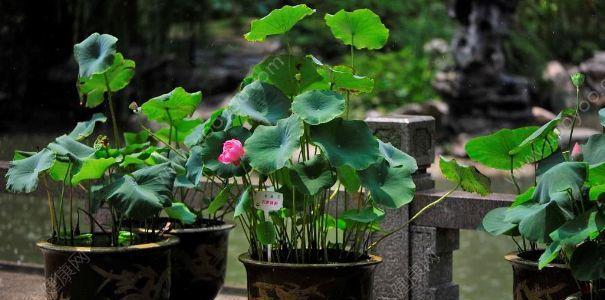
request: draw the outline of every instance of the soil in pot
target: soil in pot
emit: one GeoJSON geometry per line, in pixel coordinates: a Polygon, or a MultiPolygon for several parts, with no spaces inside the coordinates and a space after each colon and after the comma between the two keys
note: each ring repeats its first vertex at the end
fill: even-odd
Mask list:
{"type": "Polygon", "coordinates": [[[564,299],[569,295],[578,292],[578,286],[571,274],[570,270],[563,262],[555,260],[541,270],[538,269],[538,260],[543,251],[541,250],[528,251],[517,253],[510,253],[504,257],[511,263],[513,270],[513,294],[515,300],[548,299],[564,299]]]}
{"type": "MultiPolygon", "coordinates": [[[[170,275],[170,252],[172,247],[178,243],[178,238],[170,235],[165,235],[156,242],[117,247],[99,246],[84,246],[58,245],[45,240],[40,241],[36,244],[42,251],[45,261],[45,276],[46,298],[50,300],[61,299],[169,299],[171,282],[170,275]]],[[[93,237],[97,244],[101,244],[110,239],[106,236],[93,237]]]]}
{"type": "Polygon", "coordinates": [[[198,300],[213,299],[218,295],[224,284],[227,264],[228,240],[229,234],[235,225],[216,220],[200,219],[193,225],[182,225],[178,221],[169,219],[161,219],[159,223],[161,228],[169,221],[173,226],[169,233],[180,238],[180,243],[172,250],[172,286],[171,299],[177,299],[181,300],[194,299],[198,300]]]}
{"type": "MultiPolygon", "coordinates": [[[[312,300],[327,299],[373,299],[373,282],[375,267],[383,260],[377,256],[364,257],[354,262],[346,262],[315,264],[263,262],[253,259],[247,254],[241,254],[238,259],[245,265],[247,273],[248,299],[308,299],[312,300]]],[[[330,253],[328,258],[332,261],[338,261],[338,253],[330,253]]]]}

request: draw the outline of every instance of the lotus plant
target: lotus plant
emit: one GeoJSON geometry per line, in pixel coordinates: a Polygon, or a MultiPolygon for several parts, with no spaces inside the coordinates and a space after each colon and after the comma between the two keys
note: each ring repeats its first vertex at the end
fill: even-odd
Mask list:
{"type": "MultiPolygon", "coordinates": [[[[604,277],[605,269],[599,258],[604,248],[602,232],[605,228],[603,206],[605,188],[605,157],[602,150],[605,146],[605,134],[592,135],[584,145],[572,144],[574,128],[579,119],[580,93],[584,78],[584,74],[576,73],[571,76],[571,81],[576,89],[576,107],[565,109],[554,118],[540,127],[533,126],[515,129],[504,129],[490,135],[471,139],[465,147],[470,158],[488,167],[509,171],[514,186],[518,193],[514,202],[507,208],[498,208],[488,213],[483,220],[483,228],[492,235],[507,235],[513,238],[521,251],[544,249],[543,253],[539,259],[539,268],[542,269],[555,259],[566,264],[571,268],[572,275],[579,281],[592,281],[597,282],[604,277]],[[517,182],[514,171],[527,164],[534,165],[535,170],[534,184],[523,191],[517,182]],[[570,119],[570,135],[567,141],[568,148],[562,149],[559,145],[560,136],[557,127],[566,118],[570,119]]],[[[605,126],[605,110],[601,109],[599,113],[601,125],[605,126]]],[[[593,289],[592,293],[596,293],[597,285],[590,285],[593,289]]]]}
{"type": "MultiPolygon", "coordinates": [[[[386,237],[393,233],[384,233],[380,226],[386,210],[399,208],[411,202],[416,189],[411,176],[417,169],[415,159],[388,143],[377,139],[364,121],[348,119],[347,114],[351,96],[372,91],[375,80],[355,73],[354,52],[360,49],[381,49],[387,41],[388,31],[377,15],[368,9],[360,9],[351,12],[342,10],[333,15],[327,13],[324,19],[334,36],[350,47],[350,64],[333,66],[323,63],[312,55],[302,56],[293,54],[289,45],[287,52],[270,56],[255,66],[244,80],[240,90],[224,110],[230,117],[225,128],[208,134],[203,141],[199,139],[200,151],[204,167],[220,177],[237,177],[238,198],[234,208],[234,216],[243,226],[250,246],[249,253],[253,259],[301,263],[322,263],[357,260],[363,257],[377,245],[371,241],[382,235],[386,237]]],[[[284,35],[301,20],[316,13],[313,9],[302,4],[274,10],[263,18],[252,22],[251,29],[245,36],[248,41],[263,42],[270,35],[284,35]]],[[[455,162],[443,159],[442,166],[457,186],[483,192],[489,188],[489,181],[473,168],[461,166],[455,162]]],[[[431,205],[441,203],[451,192],[431,205]]]]}
{"type": "Polygon", "coordinates": [[[90,120],[77,123],[72,131],[57,138],[41,150],[34,152],[16,151],[7,174],[7,190],[14,192],[33,192],[41,182],[47,191],[51,229],[51,243],[62,245],[78,245],[121,246],[140,242],[137,235],[126,229],[122,222],[126,218],[143,220],[157,216],[163,208],[171,205],[170,196],[176,173],[169,163],[155,160],[135,168],[134,163],[139,160],[148,160],[166,151],[143,141],[132,142],[123,147],[116,118],[114,94],[127,86],[134,75],[135,63],[116,51],[117,38],[107,34],[94,33],[74,47],[74,56],[79,66],[77,85],[82,105],[91,108],[106,104],[110,113],[113,135],[113,143],[103,134],[93,134],[98,124],[106,123],[109,119],[101,113],[94,114],[90,120]],[[106,206],[109,216],[110,227],[107,231],[93,216],[101,206],[106,206]],[[90,229],[85,234],[80,223],[80,216],[89,218],[90,229]],[[86,203],[77,203],[82,196],[86,199],[86,203]]]}

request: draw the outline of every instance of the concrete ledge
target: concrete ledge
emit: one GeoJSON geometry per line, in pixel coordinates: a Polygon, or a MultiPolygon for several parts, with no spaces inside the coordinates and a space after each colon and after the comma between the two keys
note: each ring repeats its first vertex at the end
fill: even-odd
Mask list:
{"type": "MultiPolygon", "coordinates": [[[[414,222],[414,225],[454,229],[468,229],[475,230],[480,225],[484,215],[495,208],[508,206],[514,201],[515,195],[509,194],[494,194],[484,197],[472,193],[457,191],[441,203],[427,211],[414,222]]],[[[414,200],[411,204],[411,211],[410,215],[413,215],[428,204],[442,196],[445,192],[430,190],[417,192],[414,200]]]]}

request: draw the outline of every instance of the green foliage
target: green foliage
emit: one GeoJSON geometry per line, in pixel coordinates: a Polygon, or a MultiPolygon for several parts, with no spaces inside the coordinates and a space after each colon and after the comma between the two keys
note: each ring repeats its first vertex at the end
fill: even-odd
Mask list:
{"type": "Polygon", "coordinates": [[[410,174],[416,172],[417,168],[416,160],[411,156],[395,147],[390,143],[385,143],[378,139],[379,145],[379,150],[384,159],[389,163],[390,167],[396,168],[397,167],[402,167],[406,169],[410,174]]]}
{"type": "Polygon", "coordinates": [[[107,119],[102,113],[95,113],[89,121],[78,122],[74,129],[67,135],[77,141],[80,141],[90,136],[93,132],[95,128],[97,122],[105,123],[107,119]]]}
{"type": "Polygon", "coordinates": [[[169,93],[150,99],[141,106],[143,113],[151,120],[173,125],[191,115],[201,100],[202,96],[201,92],[188,93],[182,87],[177,87],[169,93]]]}
{"type": "Polygon", "coordinates": [[[169,217],[177,220],[183,224],[191,224],[195,223],[197,219],[197,215],[190,211],[186,204],[179,202],[173,202],[170,207],[165,207],[164,210],[169,217]]]}
{"type": "Polygon", "coordinates": [[[29,193],[36,189],[39,181],[39,175],[52,167],[55,159],[55,153],[47,149],[44,149],[28,157],[16,160],[10,161],[10,168],[6,174],[7,180],[6,189],[12,192],[22,192],[29,193]]]}
{"type": "Polygon", "coordinates": [[[74,57],[79,66],[79,77],[83,78],[87,78],[95,74],[99,74],[105,72],[111,65],[114,60],[114,56],[116,52],[116,48],[117,38],[114,37],[108,34],[93,33],[82,42],[74,45],[74,57]]]}
{"type": "Polygon", "coordinates": [[[304,4],[300,4],[295,6],[286,5],[281,8],[273,10],[266,16],[261,19],[252,21],[251,26],[251,30],[244,36],[249,41],[264,41],[266,37],[270,35],[283,34],[289,31],[297,23],[305,17],[314,13],[314,10],[309,8],[304,4]]]}
{"type": "Polygon", "coordinates": [[[250,165],[256,170],[262,173],[266,174],[282,168],[291,157],[300,145],[300,139],[303,134],[303,124],[295,115],[278,121],[276,126],[266,126],[262,125],[256,128],[253,134],[245,143],[245,150],[250,160],[250,165]]]}
{"type": "Polygon", "coordinates": [[[493,209],[485,215],[482,221],[482,226],[484,230],[494,236],[501,235],[510,235],[515,236],[519,234],[517,228],[518,225],[507,221],[506,219],[506,215],[508,208],[503,207],[501,208],[493,209]]]}
{"type": "Polygon", "coordinates": [[[290,179],[296,190],[303,194],[310,195],[314,195],[323,189],[329,188],[336,182],[336,177],[327,160],[322,156],[316,156],[308,160],[297,163],[290,168],[290,179]]]}
{"type": "Polygon", "coordinates": [[[287,96],[292,97],[304,91],[312,89],[322,84],[322,78],[316,69],[314,64],[309,58],[285,54],[273,55],[266,58],[260,63],[254,66],[250,78],[256,80],[272,84],[278,88],[287,96]]]}
{"type": "Polygon", "coordinates": [[[305,92],[295,97],[292,106],[292,111],[302,119],[306,123],[312,125],[319,125],[331,121],[345,112],[345,98],[341,95],[333,91],[325,91],[315,90],[313,91],[305,92]]]}
{"type": "Polygon", "coordinates": [[[135,62],[124,58],[121,53],[116,53],[113,57],[113,62],[108,69],[102,72],[92,74],[90,77],[83,77],[79,78],[78,86],[78,90],[81,102],[85,102],[86,107],[93,108],[103,103],[107,96],[106,94],[108,91],[112,92],[116,92],[123,89],[127,86],[134,75],[135,66],[135,62]]]}
{"type": "Polygon", "coordinates": [[[373,201],[388,208],[398,208],[412,201],[415,191],[415,186],[408,170],[404,168],[396,168],[390,167],[386,161],[382,161],[372,165],[368,168],[358,172],[363,186],[369,190],[373,201]]]}
{"type": "Polygon", "coordinates": [[[254,81],[242,89],[230,102],[230,107],[239,115],[248,117],[253,120],[263,124],[272,125],[276,124],[278,120],[287,117],[290,106],[290,100],[277,88],[270,84],[258,81],[254,81]]]}
{"type": "Polygon", "coordinates": [[[358,49],[379,49],[383,47],[388,39],[389,31],[375,13],[368,9],[358,9],[351,12],[341,10],[334,15],[326,14],[325,19],[326,23],[331,30],[333,35],[340,40],[346,45],[351,45],[358,49]]]}
{"type": "Polygon", "coordinates": [[[220,131],[209,134],[202,145],[200,154],[205,168],[211,171],[212,173],[224,178],[235,176],[240,176],[246,173],[245,167],[248,163],[248,159],[244,159],[239,165],[228,164],[224,164],[218,161],[218,157],[222,153],[223,145],[226,141],[233,139],[238,139],[243,145],[251,135],[250,131],[242,127],[237,127],[224,131],[220,131]]]}
{"type": "Polygon", "coordinates": [[[443,157],[440,157],[440,168],[443,175],[446,179],[452,182],[458,183],[465,191],[477,193],[481,195],[486,195],[490,193],[490,187],[491,183],[489,179],[478,171],[475,167],[469,166],[463,166],[459,164],[454,160],[448,160],[443,157]]]}
{"type": "Polygon", "coordinates": [[[311,126],[310,134],[312,142],[320,148],[334,166],[339,167],[344,165],[348,165],[358,170],[366,168],[379,160],[380,156],[377,139],[372,134],[366,123],[362,121],[346,120],[338,118],[327,123],[315,126],[311,126]]]}

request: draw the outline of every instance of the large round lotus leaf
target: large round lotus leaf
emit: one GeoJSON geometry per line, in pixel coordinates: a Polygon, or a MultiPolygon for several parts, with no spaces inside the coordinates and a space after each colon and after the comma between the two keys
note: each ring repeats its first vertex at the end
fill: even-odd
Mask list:
{"type": "Polygon", "coordinates": [[[289,115],[289,111],[291,104],[289,99],[277,88],[270,84],[258,81],[255,81],[244,87],[231,101],[230,105],[236,113],[242,116],[246,116],[255,121],[265,124],[276,124],[278,120],[285,118],[289,115]]]}
{"type": "Polygon", "coordinates": [[[370,191],[371,196],[374,201],[379,204],[389,208],[398,208],[412,201],[415,191],[415,185],[410,174],[407,170],[400,168],[391,168],[385,160],[374,164],[364,170],[358,172],[361,179],[363,186],[370,191]]]}
{"type": "Polygon", "coordinates": [[[295,164],[290,170],[290,178],[295,188],[300,192],[309,195],[315,195],[322,189],[331,187],[335,183],[336,179],[335,172],[331,169],[328,161],[322,156],[316,156],[309,160],[295,164]]]}
{"type": "Polygon", "coordinates": [[[466,144],[465,149],[471,159],[484,165],[493,168],[503,170],[517,169],[526,164],[532,163],[548,156],[558,148],[557,139],[556,134],[552,133],[547,138],[537,140],[533,145],[533,152],[530,144],[520,149],[516,149],[520,144],[534,133],[539,128],[535,126],[513,129],[503,129],[490,135],[473,138],[466,144]]]}
{"type": "Polygon", "coordinates": [[[395,147],[390,143],[385,143],[378,139],[379,145],[379,150],[382,155],[391,167],[399,167],[404,168],[410,172],[410,173],[414,173],[417,169],[417,164],[415,159],[406,153],[395,147]]]}
{"type": "Polygon", "coordinates": [[[106,98],[106,92],[109,90],[113,92],[119,91],[127,86],[134,75],[134,72],[136,65],[134,61],[126,59],[119,53],[115,53],[113,63],[105,72],[94,74],[89,77],[80,78],[78,85],[78,90],[81,102],[86,104],[86,107],[92,108],[101,104],[106,98]]]}
{"type": "Polygon", "coordinates": [[[482,225],[485,231],[495,236],[502,235],[507,235],[516,236],[519,234],[517,228],[517,224],[514,224],[505,220],[506,212],[508,208],[504,207],[500,207],[492,210],[485,215],[482,221],[482,225]]]}
{"type": "Polygon", "coordinates": [[[175,124],[192,114],[202,99],[202,95],[200,91],[192,93],[188,93],[183,87],[178,87],[170,92],[151,99],[144,103],[141,107],[142,111],[149,119],[170,124],[175,124]]]}
{"type": "Polygon", "coordinates": [[[232,139],[236,139],[243,143],[249,138],[251,134],[250,131],[242,127],[235,127],[226,131],[214,132],[208,135],[204,143],[201,144],[201,151],[202,161],[204,162],[204,166],[220,177],[226,178],[244,175],[249,168],[247,165],[248,155],[244,155],[241,163],[237,166],[230,164],[224,164],[218,161],[218,158],[222,152],[224,142],[232,139]]]}
{"type": "Polygon", "coordinates": [[[334,15],[326,14],[325,19],[326,23],[330,28],[334,37],[338,38],[346,45],[352,45],[359,49],[367,48],[368,49],[378,49],[382,48],[388,39],[389,31],[381,21],[378,15],[368,9],[358,9],[351,12],[341,10],[334,15]]]}
{"type": "Polygon", "coordinates": [[[592,168],[593,167],[598,166],[605,163],[605,134],[595,134],[589,138],[586,144],[582,145],[582,152],[584,161],[588,162],[592,168]]]}
{"type": "Polygon", "coordinates": [[[295,116],[291,116],[286,119],[279,120],[275,126],[266,126],[262,125],[257,127],[252,135],[245,143],[245,150],[252,167],[262,173],[266,174],[282,168],[300,146],[300,139],[303,134],[303,123],[295,116]]]}
{"type": "Polygon", "coordinates": [[[55,153],[47,149],[44,149],[39,152],[26,158],[21,157],[10,162],[10,167],[6,175],[7,178],[6,189],[12,192],[22,192],[29,193],[37,188],[40,173],[50,169],[55,161],[55,153]]]}
{"type": "Polygon", "coordinates": [[[366,123],[362,121],[354,120],[345,120],[338,118],[326,123],[310,127],[310,133],[312,142],[320,147],[323,152],[328,158],[332,166],[339,167],[343,165],[349,165],[357,170],[366,168],[379,160],[381,156],[377,139],[373,135],[366,123]]]}
{"type": "Polygon", "coordinates": [[[325,91],[315,90],[306,92],[295,97],[292,106],[292,110],[305,122],[312,125],[316,125],[328,122],[334,119],[340,115],[345,111],[345,100],[343,96],[336,92],[332,91],[325,91]]]}
{"type": "Polygon", "coordinates": [[[252,71],[251,79],[257,80],[275,85],[287,96],[295,96],[306,90],[313,89],[327,88],[328,86],[322,82],[323,78],[318,72],[316,66],[310,58],[284,54],[279,55],[273,55],[268,57],[260,63],[255,66],[252,71]]]}
{"type": "Polygon", "coordinates": [[[300,4],[295,6],[286,5],[281,8],[273,10],[266,16],[260,19],[251,22],[251,30],[243,36],[249,41],[264,41],[267,36],[286,33],[288,31],[297,23],[305,17],[314,13],[315,11],[304,4],[300,4]]]}
{"type": "Polygon", "coordinates": [[[572,206],[571,202],[574,199],[580,199],[583,186],[588,174],[588,164],[584,162],[564,162],[556,165],[541,175],[532,198],[535,201],[541,203],[547,203],[559,199],[564,199],[558,204],[565,207],[572,206]],[[569,198],[573,195],[573,199],[569,198]],[[562,198],[556,196],[563,196],[562,198]]]}
{"type": "MultiPolygon", "coordinates": [[[[518,230],[519,230],[521,236],[533,242],[550,243],[551,241],[550,233],[554,231],[561,226],[566,223],[568,216],[556,202],[552,201],[544,204],[537,204],[527,205],[527,210],[524,211],[525,215],[520,221],[518,230]]],[[[517,207],[518,208],[526,205],[522,205],[517,207]]]]}
{"type": "Polygon", "coordinates": [[[79,77],[89,77],[94,74],[102,73],[112,65],[116,51],[116,43],[118,39],[108,34],[93,33],[82,42],[74,45],[74,57],[79,66],[79,77]]]}

